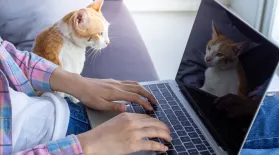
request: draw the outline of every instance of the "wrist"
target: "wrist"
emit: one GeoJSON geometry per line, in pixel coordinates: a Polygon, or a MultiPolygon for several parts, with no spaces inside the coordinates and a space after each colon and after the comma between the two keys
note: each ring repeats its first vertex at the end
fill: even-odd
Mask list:
{"type": "Polygon", "coordinates": [[[55,69],[51,76],[50,81],[51,89],[54,91],[62,92],[73,95],[77,90],[79,86],[79,82],[82,78],[80,75],[68,72],[60,68],[56,68],[58,69],[55,69]]]}

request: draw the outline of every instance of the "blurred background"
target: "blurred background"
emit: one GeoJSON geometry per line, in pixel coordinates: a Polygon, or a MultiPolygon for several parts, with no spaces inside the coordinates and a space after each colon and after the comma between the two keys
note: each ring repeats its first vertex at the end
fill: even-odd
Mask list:
{"type": "MultiPolygon", "coordinates": [[[[131,13],[147,47],[156,69],[161,80],[170,79],[174,79],[177,71],[189,36],[200,4],[201,0],[124,0],[131,13]]],[[[279,46],[279,4],[278,0],[217,0],[219,1],[237,15],[239,16],[249,24],[277,45],[279,46]]]]}

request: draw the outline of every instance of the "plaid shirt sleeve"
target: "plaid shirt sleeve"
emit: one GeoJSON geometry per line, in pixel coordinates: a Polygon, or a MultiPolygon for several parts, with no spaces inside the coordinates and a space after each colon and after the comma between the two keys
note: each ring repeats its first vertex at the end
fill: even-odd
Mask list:
{"type": "Polygon", "coordinates": [[[17,155],[57,155],[84,155],[78,140],[74,134],[63,139],[55,141],[50,142],[46,144],[39,145],[31,149],[16,153],[14,154],[17,155]]]}
{"type": "MultiPolygon", "coordinates": [[[[58,66],[47,60],[43,58],[38,56],[32,52],[24,51],[17,50],[14,46],[14,45],[4,40],[2,44],[23,72],[31,84],[34,89],[40,91],[51,91],[51,88],[49,83],[50,77],[52,73],[58,66]]],[[[21,91],[21,88],[17,88],[17,90],[21,91]]]]}

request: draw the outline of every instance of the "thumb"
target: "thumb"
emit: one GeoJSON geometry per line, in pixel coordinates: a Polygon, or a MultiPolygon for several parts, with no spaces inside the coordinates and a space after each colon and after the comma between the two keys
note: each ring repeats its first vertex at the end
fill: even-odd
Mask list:
{"type": "Polygon", "coordinates": [[[126,112],[127,108],[125,104],[120,103],[116,102],[113,102],[105,101],[102,106],[103,108],[103,110],[108,111],[117,112],[121,112],[119,113],[123,112],[126,112]]]}

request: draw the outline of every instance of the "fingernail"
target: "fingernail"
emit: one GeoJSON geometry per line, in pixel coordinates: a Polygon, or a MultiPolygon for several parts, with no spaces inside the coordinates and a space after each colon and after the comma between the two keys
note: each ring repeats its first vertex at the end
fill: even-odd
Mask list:
{"type": "Polygon", "coordinates": [[[127,109],[126,105],[121,105],[119,108],[120,111],[122,112],[126,112],[127,110],[127,109]]]}
{"type": "Polygon", "coordinates": [[[164,149],[165,149],[166,152],[169,148],[167,146],[166,145],[164,149]]]}

